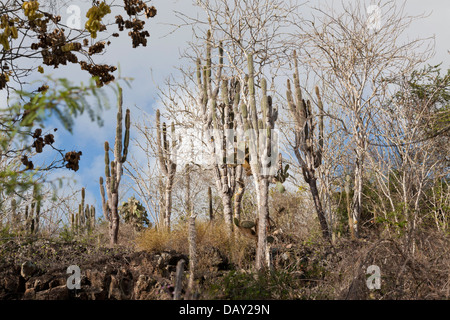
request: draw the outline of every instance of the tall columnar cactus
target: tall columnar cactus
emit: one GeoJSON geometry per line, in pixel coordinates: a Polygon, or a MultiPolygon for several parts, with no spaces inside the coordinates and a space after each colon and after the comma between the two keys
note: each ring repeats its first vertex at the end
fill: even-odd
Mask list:
{"type": "Polygon", "coordinates": [[[202,107],[204,131],[212,133],[212,137],[207,137],[206,141],[209,144],[210,154],[214,161],[211,161],[213,171],[218,192],[222,200],[224,219],[229,229],[230,235],[233,229],[233,210],[232,199],[235,194],[235,214],[239,214],[241,203],[242,195],[244,188],[242,164],[238,163],[236,157],[238,153],[234,151],[234,161],[228,158],[226,151],[229,147],[228,143],[232,142],[229,135],[232,132],[237,133],[240,129],[242,132],[242,122],[235,117],[239,105],[241,90],[240,82],[236,79],[228,79],[222,75],[223,63],[223,52],[222,43],[219,43],[219,61],[215,78],[216,88],[213,88],[211,51],[212,45],[212,36],[208,30],[206,49],[206,65],[202,66],[200,57],[197,60],[197,83],[199,95],[196,102],[202,107]],[[236,191],[242,192],[236,195],[236,191]]]}
{"type": "Polygon", "coordinates": [[[89,206],[87,203],[85,206],[85,188],[81,188],[81,201],[78,207],[78,211],[75,216],[72,212],[71,217],[71,227],[73,232],[77,233],[83,231],[89,232],[94,229],[95,223],[95,209],[93,205],[89,206]]]}
{"type": "Polygon", "coordinates": [[[13,226],[17,226],[20,220],[20,214],[17,213],[17,204],[16,199],[13,198],[11,201],[11,219],[13,226]]]}
{"type": "Polygon", "coordinates": [[[34,215],[32,222],[34,225],[34,227],[31,231],[31,233],[37,233],[39,232],[40,224],[41,204],[41,197],[39,193],[39,189],[38,188],[34,188],[33,195],[33,199],[32,205],[33,207],[33,203],[35,208],[34,215]]]}
{"type": "Polygon", "coordinates": [[[211,187],[208,187],[208,213],[210,221],[212,221],[214,219],[213,210],[213,206],[212,191],[211,187]]]}
{"type": "Polygon", "coordinates": [[[189,300],[194,294],[194,286],[197,275],[198,260],[197,245],[196,226],[195,222],[197,215],[193,211],[193,206],[189,209],[190,213],[188,224],[188,232],[189,254],[189,279],[188,284],[187,295],[189,300]]]}
{"type": "Polygon", "coordinates": [[[256,95],[253,54],[249,53],[247,58],[248,66],[248,74],[246,78],[246,87],[244,92],[248,92],[245,98],[241,100],[239,115],[242,119],[245,130],[250,130],[252,133],[249,138],[249,150],[251,158],[250,163],[251,171],[254,178],[257,193],[258,211],[258,225],[256,230],[258,239],[256,257],[256,267],[258,270],[265,267],[271,267],[271,259],[268,247],[267,234],[269,215],[268,197],[269,185],[276,173],[272,169],[277,166],[272,162],[275,157],[272,154],[276,149],[273,138],[275,123],[278,117],[278,110],[272,106],[272,97],[267,95],[267,83],[263,77],[260,81],[261,92],[260,111],[258,114],[256,95]]]}
{"type": "Polygon", "coordinates": [[[33,189],[33,198],[31,202],[30,206],[25,206],[25,230],[28,234],[28,232],[31,234],[36,234],[39,230],[40,217],[41,209],[41,200],[39,195],[37,189],[33,189]]]}
{"type": "Polygon", "coordinates": [[[24,214],[25,218],[25,230],[28,231],[31,222],[29,218],[29,209],[28,204],[26,207],[25,205],[25,210],[24,214]]]}
{"type": "Polygon", "coordinates": [[[118,103],[117,122],[115,142],[113,153],[114,155],[114,160],[110,162],[109,153],[109,143],[106,141],[104,145],[105,153],[105,172],[106,196],[105,193],[105,189],[103,185],[103,177],[100,177],[100,188],[102,199],[102,206],[105,219],[109,222],[110,244],[113,245],[117,244],[118,239],[119,221],[118,205],[119,197],[119,187],[123,171],[122,164],[126,161],[127,157],[130,133],[130,110],[126,109],[125,124],[125,135],[123,138],[122,118],[123,120],[122,107],[123,101],[122,90],[119,86],[118,91],[118,103]]]}
{"type": "Polygon", "coordinates": [[[160,113],[159,108],[156,112],[157,139],[158,157],[161,169],[166,178],[165,185],[164,207],[163,216],[164,225],[170,232],[170,228],[172,205],[172,190],[177,167],[176,164],[176,158],[177,140],[175,136],[175,127],[173,123],[171,125],[171,136],[172,142],[170,145],[167,135],[167,128],[164,122],[161,127],[160,113]]]}
{"type": "Polygon", "coordinates": [[[315,134],[316,123],[310,100],[305,101],[302,97],[302,93],[299,81],[298,64],[295,50],[293,55],[294,65],[294,86],[295,92],[293,96],[289,79],[287,81],[287,99],[291,115],[294,119],[295,123],[295,144],[294,151],[297,159],[301,167],[305,182],[309,185],[323,235],[326,239],[331,240],[331,234],[326,219],[322,204],[320,200],[317,184],[316,170],[322,163],[322,159],[324,140],[324,110],[319,88],[315,87],[315,91],[317,98],[317,106],[319,110],[319,131],[317,137],[315,134]]]}
{"type": "Polygon", "coordinates": [[[95,227],[95,220],[96,214],[94,205],[91,205],[90,208],[90,230],[93,230],[95,227]]]}
{"type": "Polygon", "coordinates": [[[80,222],[81,225],[84,225],[86,220],[85,221],[85,216],[84,212],[85,208],[85,189],[84,186],[81,190],[81,201],[79,210],[80,222]]]}
{"type": "Polygon", "coordinates": [[[76,231],[76,216],[73,212],[70,214],[71,230],[74,234],[76,231]]]}

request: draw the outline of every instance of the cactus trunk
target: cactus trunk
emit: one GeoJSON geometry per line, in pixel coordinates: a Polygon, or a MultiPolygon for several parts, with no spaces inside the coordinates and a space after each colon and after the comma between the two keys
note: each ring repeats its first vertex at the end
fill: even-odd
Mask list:
{"type": "Polygon", "coordinates": [[[322,163],[322,156],[324,144],[324,109],[318,86],[314,89],[318,100],[317,104],[319,111],[319,130],[318,137],[314,137],[315,129],[314,116],[310,100],[306,101],[302,98],[299,79],[297,56],[295,50],[293,54],[294,66],[294,85],[295,93],[293,98],[289,79],[287,82],[287,99],[290,112],[294,119],[295,123],[295,142],[294,151],[297,159],[302,169],[303,176],[306,183],[308,183],[318,217],[323,236],[327,240],[331,241],[331,233],[325,215],[318,191],[317,184],[316,170],[322,163]]]}
{"type": "Polygon", "coordinates": [[[269,213],[268,196],[269,186],[269,182],[267,178],[260,179],[258,191],[259,193],[259,201],[258,205],[259,209],[257,229],[257,234],[258,238],[256,256],[256,269],[259,270],[266,268],[266,267],[270,269],[272,265],[271,262],[270,252],[268,246],[267,237],[269,213]]]}
{"type": "Polygon", "coordinates": [[[208,187],[208,208],[209,218],[211,222],[214,219],[213,214],[213,206],[212,191],[211,187],[208,187]]]}
{"type": "Polygon", "coordinates": [[[167,230],[170,232],[171,228],[171,221],[172,201],[172,191],[173,179],[169,177],[168,177],[166,181],[165,192],[165,198],[164,196],[165,201],[164,210],[165,208],[164,219],[164,224],[167,230]]]}
{"type": "Polygon", "coordinates": [[[161,127],[160,112],[158,109],[156,112],[157,141],[158,157],[160,168],[166,179],[164,194],[164,205],[163,222],[166,229],[170,232],[171,226],[172,197],[172,190],[177,167],[176,168],[175,153],[177,146],[177,140],[175,137],[175,127],[173,123],[171,125],[171,132],[172,144],[169,143],[167,135],[167,128],[164,122],[161,127]]]}
{"type": "Polygon", "coordinates": [[[123,138],[122,118],[123,118],[122,108],[123,100],[122,89],[118,86],[118,104],[117,121],[115,143],[113,151],[114,155],[114,160],[110,162],[109,153],[109,145],[106,141],[104,146],[105,152],[105,171],[106,193],[103,184],[103,178],[100,176],[100,188],[102,199],[102,207],[105,218],[109,223],[110,245],[112,246],[116,245],[118,241],[119,221],[118,207],[119,191],[119,187],[123,170],[122,166],[127,158],[130,133],[130,113],[129,109],[126,110],[125,123],[125,137],[123,138]]]}
{"type": "Polygon", "coordinates": [[[233,230],[233,221],[232,223],[233,218],[233,214],[232,201],[231,197],[227,194],[222,197],[223,211],[224,216],[224,220],[229,232],[231,233],[233,230]]]}

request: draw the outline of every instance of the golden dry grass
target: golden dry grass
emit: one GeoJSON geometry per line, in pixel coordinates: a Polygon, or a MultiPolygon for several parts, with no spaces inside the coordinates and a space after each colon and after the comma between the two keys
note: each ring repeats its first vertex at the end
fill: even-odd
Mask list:
{"type": "MultiPolygon", "coordinates": [[[[196,236],[198,259],[198,265],[205,270],[217,265],[221,261],[225,261],[241,268],[245,268],[252,264],[253,255],[256,243],[255,241],[239,234],[234,234],[229,238],[226,227],[223,223],[219,222],[196,221],[196,236]]],[[[188,231],[187,224],[175,226],[171,232],[164,230],[151,228],[145,231],[136,239],[136,244],[139,249],[153,252],[169,251],[173,250],[180,253],[189,254],[188,231]]]]}

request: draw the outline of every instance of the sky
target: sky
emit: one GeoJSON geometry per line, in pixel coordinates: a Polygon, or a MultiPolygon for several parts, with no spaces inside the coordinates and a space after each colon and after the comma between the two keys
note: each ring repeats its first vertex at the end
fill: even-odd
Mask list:
{"type": "MultiPolygon", "coordinates": [[[[132,123],[142,117],[142,111],[152,116],[161,103],[158,98],[158,87],[164,88],[164,81],[172,74],[176,74],[176,67],[182,63],[179,58],[181,51],[187,48],[187,41],[193,40],[191,31],[188,27],[176,29],[172,26],[178,22],[174,10],[180,11],[189,16],[194,16],[200,13],[191,0],[155,0],[151,2],[158,10],[156,17],[146,20],[146,29],[151,34],[146,47],[131,48],[131,39],[124,33],[118,38],[114,38],[106,53],[95,58],[96,63],[119,64],[122,77],[132,77],[131,88],[123,85],[123,109],[130,108],[132,123]]],[[[104,126],[100,127],[85,115],[76,119],[73,135],[62,129],[56,133],[57,146],[67,151],[74,150],[83,150],[79,171],[57,170],[51,173],[53,177],[64,176],[77,180],[73,184],[74,189],[86,187],[86,202],[96,206],[97,217],[101,215],[101,201],[98,181],[100,176],[104,175],[104,142],[108,141],[113,146],[116,123],[116,99],[112,90],[107,88],[106,92],[110,98],[111,109],[103,112],[104,126]]],[[[435,36],[435,56],[429,63],[443,63],[443,69],[450,67],[450,21],[450,0],[432,0],[425,2],[418,0],[406,0],[406,12],[412,15],[428,13],[429,17],[413,24],[407,36],[424,37],[435,36]]],[[[89,77],[75,67],[63,67],[56,71],[45,67],[46,72],[58,77],[65,77],[76,83],[80,81],[87,82],[89,77]]],[[[60,14],[63,20],[71,16],[66,11],[70,5],[77,5],[84,11],[91,1],[81,0],[67,1],[62,7],[55,7],[55,11],[60,14]]],[[[307,5],[317,5],[320,1],[303,1],[306,15],[308,11],[307,5]]],[[[132,144],[129,153],[142,156],[132,144]]],[[[49,119],[48,126],[61,127],[56,121],[49,119]]],[[[3,104],[5,100],[4,93],[0,91],[0,100],[3,104]]],[[[80,23],[85,24],[86,19],[82,14],[80,23]]],[[[117,27],[112,27],[110,32],[116,32],[117,27]]],[[[135,138],[135,133],[131,131],[131,139],[135,138]]],[[[369,4],[373,1],[364,1],[369,4]]]]}

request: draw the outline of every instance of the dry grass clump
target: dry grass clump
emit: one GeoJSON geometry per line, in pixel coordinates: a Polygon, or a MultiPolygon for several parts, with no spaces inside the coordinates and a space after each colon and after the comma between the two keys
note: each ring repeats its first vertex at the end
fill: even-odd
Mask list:
{"type": "MultiPolygon", "coordinates": [[[[219,268],[226,268],[231,264],[240,268],[245,268],[252,264],[255,247],[255,242],[240,235],[234,235],[230,238],[228,235],[226,227],[222,222],[211,222],[198,220],[196,223],[196,236],[198,261],[199,271],[206,271],[219,268]]],[[[189,254],[188,231],[187,224],[181,224],[175,226],[171,232],[163,229],[148,229],[138,236],[136,240],[137,247],[142,250],[153,252],[174,251],[185,254],[189,254]]]]}
{"type": "MultiPolygon", "coordinates": [[[[95,229],[90,232],[83,232],[75,236],[75,240],[83,242],[87,242],[90,244],[94,244],[100,247],[110,247],[109,223],[103,220],[101,220],[95,225],[95,229]]],[[[133,225],[121,222],[119,228],[118,241],[117,246],[119,247],[131,249],[131,250],[136,249],[136,240],[142,232],[135,229],[133,225]]]]}
{"type": "Polygon", "coordinates": [[[151,228],[147,229],[140,234],[136,239],[136,244],[139,249],[157,253],[165,251],[171,251],[173,250],[182,253],[188,252],[187,226],[181,225],[176,225],[170,233],[166,229],[160,228],[161,229],[151,228]]]}

